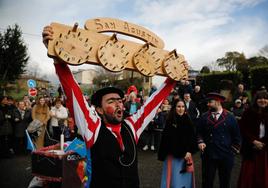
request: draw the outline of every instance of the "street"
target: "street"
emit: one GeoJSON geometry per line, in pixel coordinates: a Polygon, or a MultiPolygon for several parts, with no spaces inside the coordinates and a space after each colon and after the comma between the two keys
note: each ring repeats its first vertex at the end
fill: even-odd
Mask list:
{"type": "MultiPolygon", "coordinates": [[[[0,180],[0,188],[27,188],[30,181],[32,177],[31,172],[31,159],[30,154],[26,155],[15,156],[9,159],[5,159],[1,158],[0,161],[0,167],[1,171],[0,180]]],[[[138,154],[139,164],[140,186],[142,188],[156,188],[160,187],[161,175],[162,166],[162,162],[157,160],[157,153],[150,151],[142,151],[140,150],[138,154]]],[[[197,188],[201,187],[201,164],[200,162],[199,153],[194,155],[194,156],[196,187],[197,188]]],[[[236,157],[236,162],[233,171],[232,177],[231,188],[235,188],[239,174],[240,168],[240,156],[236,157]]],[[[215,187],[216,188],[218,187],[218,178],[216,178],[215,187]]]]}

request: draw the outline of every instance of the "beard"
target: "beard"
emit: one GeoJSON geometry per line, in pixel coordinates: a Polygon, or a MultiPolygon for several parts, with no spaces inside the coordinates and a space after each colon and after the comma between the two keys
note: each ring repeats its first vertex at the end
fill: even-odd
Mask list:
{"type": "Polygon", "coordinates": [[[217,108],[213,107],[209,107],[210,111],[212,112],[216,112],[217,110],[217,108]]]}
{"type": "Polygon", "coordinates": [[[112,114],[104,113],[103,115],[106,120],[109,124],[118,124],[122,122],[123,120],[122,116],[118,117],[116,116],[117,112],[116,112],[112,114]]]}

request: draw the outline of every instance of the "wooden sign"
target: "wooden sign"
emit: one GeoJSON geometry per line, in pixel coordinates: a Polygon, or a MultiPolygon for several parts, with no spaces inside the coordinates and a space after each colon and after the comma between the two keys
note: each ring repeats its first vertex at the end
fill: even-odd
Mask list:
{"type": "Polygon", "coordinates": [[[51,23],[54,32],[53,36],[53,40],[49,42],[48,49],[48,55],[51,57],[58,57],[65,62],[71,65],[80,65],[85,63],[97,65],[101,65],[109,71],[118,72],[125,70],[132,70],[137,71],[146,76],[151,76],[158,75],[167,76],[175,80],[180,80],[188,77],[188,70],[186,66],[185,60],[183,55],[179,54],[174,50],[170,52],[162,49],[164,45],[163,41],[156,35],[150,31],[142,27],[116,19],[106,18],[97,18],[99,19],[88,20],[85,25],[85,29],[78,28],[78,24],[76,24],[72,27],[57,23],[51,23]],[[119,33],[138,38],[146,43],[138,43],[136,42],[118,38],[117,33],[119,33]],[[101,33],[103,32],[110,32],[111,30],[114,34],[112,36],[101,33]]]}
{"type": "Polygon", "coordinates": [[[90,30],[100,33],[107,32],[114,32],[123,34],[143,40],[144,42],[148,42],[155,46],[155,47],[163,49],[164,47],[164,43],[161,38],[158,37],[158,36],[147,29],[143,27],[124,21],[118,19],[106,18],[97,18],[95,19],[87,20],[85,24],[85,29],[90,30]]]}

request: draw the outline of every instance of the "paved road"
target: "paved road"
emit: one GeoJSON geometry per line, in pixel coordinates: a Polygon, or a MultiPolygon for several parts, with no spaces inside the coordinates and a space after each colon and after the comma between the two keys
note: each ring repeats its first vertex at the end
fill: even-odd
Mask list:
{"type": "MultiPolygon", "coordinates": [[[[0,188],[27,188],[28,185],[32,177],[31,172],[31,159],[30,155],[23,155],[19,156],[16,156],[10,159],[0,159],[0,188]]],[[[162,162],[156,160],[157,156],[155,152],[149,151],[139,151],[139,166],[140,182],[141,188],[158,188],[160,185],[161,176],[162,162]]],[[[196,187],[199,188],[201,184],[201,174],[200,170],[201,166],[199,156],[197,153],[194,157],[196,181],[197,185],[196,187]]],[[[232,178],[231,188],[235,188],[240,169],[240,157],[237,157],[236,163],[233,171],[232,178]]],[[[215,184],[215,188],[219,187],[216,185],[218,180],[216,180],[215,184]]]]}
{"type": "Polygon", "coordinates": [[[19,155],[21,156],[16,156],[9,159],[6,159],[0,158],[0,187],[3,188],[27,188],[30,181],[32,177],[31,174],[31,156],[29,155],[19,155]]]}

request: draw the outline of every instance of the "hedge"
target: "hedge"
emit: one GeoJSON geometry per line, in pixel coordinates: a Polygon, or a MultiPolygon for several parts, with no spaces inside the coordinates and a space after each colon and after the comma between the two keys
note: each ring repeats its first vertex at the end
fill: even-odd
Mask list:
{"type": "Polygon", "coordinates": [[[243,77],[243,75],[239,72],[232,72],[226,71],[224,72],[214,72],[207,74],[202,74],[198,76],[197,75],[196,81],[198,85],[199,83],[202,89],[203,89],[204,93],[213,92],[218,92],[222,89],[228,89],[233,90],[237,84],[241,82],[243,77]]]}
{"type": "Polygon", "coordinates": [[[255,94],[255,91],[259,89],[261,86],[265,86],[268,90],[268,66],[258,66],[260,67],[255,67],[250,69],[251,87],[252,90],[255,94]]]}

